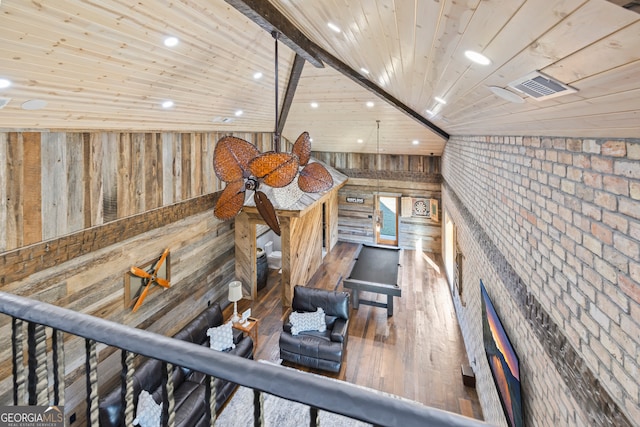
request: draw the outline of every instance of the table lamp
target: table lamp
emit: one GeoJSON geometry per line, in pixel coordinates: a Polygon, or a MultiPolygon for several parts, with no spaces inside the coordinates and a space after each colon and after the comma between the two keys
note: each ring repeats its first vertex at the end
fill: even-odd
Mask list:
{"type": "Polygon", "coordinates": [[[228,297],[229,301],[234,303],[234,313],[232,319],[231,319],[234,323],[239,321],[239,318],[237,310],[237,301],[241,300],[243,296],[242,293],[242,283],[239,281],[233,281],[229,283],[229,288],[228,297]]]}

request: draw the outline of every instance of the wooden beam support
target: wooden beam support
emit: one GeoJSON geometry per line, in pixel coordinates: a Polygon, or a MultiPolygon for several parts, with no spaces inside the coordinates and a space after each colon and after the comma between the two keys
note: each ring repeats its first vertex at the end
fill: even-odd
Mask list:
{"type": "Polygon", "coordinates": [[[279,40],[316,67],[323,68],[324,64],[314,55],[314,44],[268,1],[260,0],[224,0],[230,5],[257,24],[269,33],[276,31],[280,34],[279,40]]]}
{"type": "MultiPolygon", "coordinates": [[[[289,47],[300,56],[317,67],[324,67],[323,62],[327,64],[367,90],[373,93],[421,124],[427,127],[446,140],[450,139],[448,133],[396,98],[382,89],[340,60],[310,40],[290,21],[272,5],[268,1],[260,0],[224,0],[271,34],[274,30],[280,33],[279,40],[289,47]]],[[[285,120],[280,120],[283,128],[285,120]]]]}
{"type": "Polygon", "coordinates": [[[302,73],[305,62],[305,60],[300,54],[296,54],[287,85],[287,87],[283,101],[277,127],[277,134],[281,135],[283,131],[290,108],[295,94],[296,89],[302,73]]]}

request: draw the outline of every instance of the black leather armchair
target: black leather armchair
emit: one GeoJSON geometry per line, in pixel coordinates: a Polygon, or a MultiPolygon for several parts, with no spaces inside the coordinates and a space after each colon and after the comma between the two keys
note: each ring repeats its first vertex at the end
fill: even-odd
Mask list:
{"type": "Polygon", "coordinates": [[[349,292],[335,292],[295,285],[292,303],[292,310],[299,312],[314,312],[320,307],[325,311],[326,332],[304,331],[292,336],[289,319],[284,323],[279,342],[280,348],[280,356],[283,360],[310,367],[335,372],[340,371],[347,344],[350,307],[349,292]]]}

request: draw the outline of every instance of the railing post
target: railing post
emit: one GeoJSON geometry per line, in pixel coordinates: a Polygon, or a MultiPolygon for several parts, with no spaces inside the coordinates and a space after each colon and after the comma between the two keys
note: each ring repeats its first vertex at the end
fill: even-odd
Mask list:
{"type": "Polygon", "coordinates": [[[133,366],[134,355],[135,354],[122,349],[121,354],[122,372],[121,370],[122,394],[122,412],[123,410],[122,418],[124,421],[124,425],[129,426],[133,424],[134,417],[133,380],[134,369],[133,366]]]}
{"type": "Polygon", "coordinates": [[[319,412],[318,408],[311,406],[309,407],[310,411],[310,427],[317,427],[320,425],[319,412]]]}
{"type": "Polygon", "coordinates": [[[24,368],[23,345],[24,334],[23,333],[23,321],[16,318],[12,318],[12,340],[13,362],[13,401],[14,407],[26,403],[25,392],[25,379],[24,368]]]}
{"type": "Polygon", "coordinates": [[[45,326],[29,322],[28,325],[28,370],[28,405],[49,405],[48,386],[47,359],[46,348],[46,333],[45,326]]]}
{"type": "Polygon", "coordinates": [[[254,395],[254,427],[260,427],[264,426],[264,398],[262,392],[256,389],[253,389],[254,395]]]}
{"type": "Polygon", "coordinates": [[[216,402],[217,398],[217,392],[215,384],[215,377],[207,376],[206,386],[205,391],[205,398],[209,404],[207,409],[210,422],[209,424],[211,427],[215,426],[217,415],[216,410],[217,406],[216,402]]]}
{"type": "Polygon", "coordinates": [[[96,342],[93,340],[85,339],[86,359],[85,363],[86,385],[86,390],[87,394],[86,399],[87,408],[86,413],[87,421],[87,425],[92,426],[98,426],[99,420],[98,395],[97,361],[96,346],[96,342]]]}
{"type": "Polygon", "coordinates": [[[53,389],[54,395],[54,404],[62,406],[65,404],[65,385],[64,342],[64,335],[62,331],[55,329],[54,328],[52,336],[52,351],[53,375],[54,385],[53,389]]]}
{"type": "Polygon", "coordinates": [[[162,389],[162,403],[167,402],[162,407],[162,425],[168,427],[175,427],[175,411],[174,388],[173,379],[172,377],[173,365],[169,363],[163,362],[162,365],[162,376],[163,376],[161,385],[162,389]]]}

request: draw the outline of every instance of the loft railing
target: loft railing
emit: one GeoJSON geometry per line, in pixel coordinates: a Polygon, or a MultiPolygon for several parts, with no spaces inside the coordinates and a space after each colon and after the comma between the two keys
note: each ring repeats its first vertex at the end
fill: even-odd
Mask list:
{"type": "Polygon", "coordinates": [[[31,405],[64,405],[65,396],[63,332],[86,339],[86,385],[87,425],[98,426],[98,389],[96,344],[101,343],[121,349],[123,392],[126,424],[130,426],[133,419],[133,387],[130,380],[133,373],[133,355],[138,354],[164,361],[163,395],[169,404],[163,406],[163,426],[173,426],[173,387],[169,373],[172,366],[181,366],[210,375],[206,393],[210,403],[207,410],[211,425],[215,425],[215,389],[212,385],[214,376],[254,389],[254,426],[263,426],[262,392],[310,406],[311,426],[318,426],[317,415],[319,409],[339,414],[378,426],[462,426],[486,426],[485,423],[406,400],[387,396],[343,382],[338,386],[333,380],[250,360],[211,350],[206,347],[123,325],[38,301],[6,293],[0,291],[0,312],[12,317],[13,385],[14,406],[27,402],[31,405]],[[46,327],[52,329],[51,351],[52,371],[50,376],[47,367],[46,327]],[[26,373],[23,353],[24,321],[27,325],[27,358],[26,373]]]}

